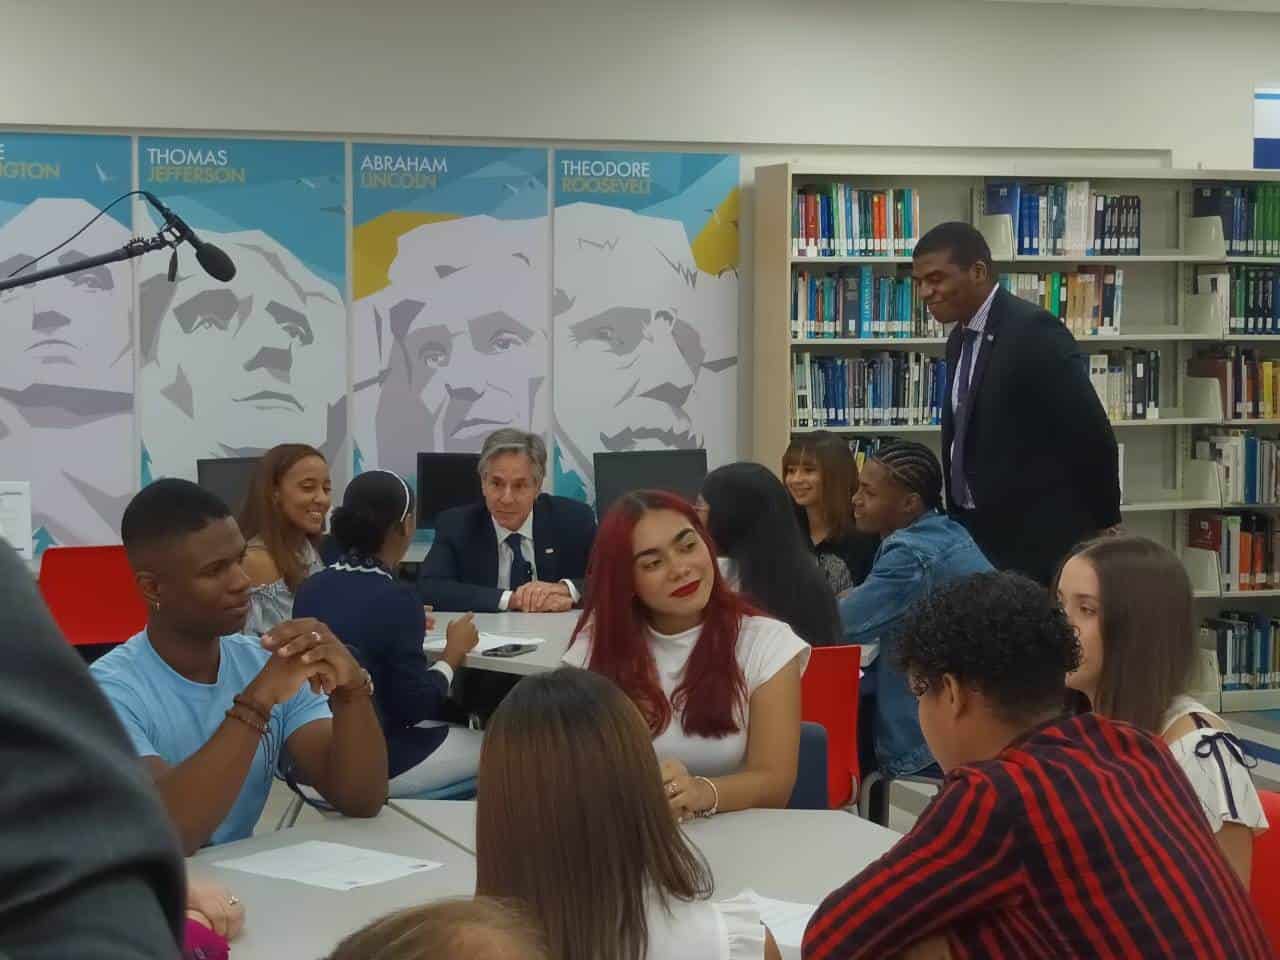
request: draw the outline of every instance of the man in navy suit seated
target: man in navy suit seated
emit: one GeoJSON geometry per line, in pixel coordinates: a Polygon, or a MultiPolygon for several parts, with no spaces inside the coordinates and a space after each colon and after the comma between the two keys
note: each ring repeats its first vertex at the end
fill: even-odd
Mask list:
{"type": "Polygon", "coordinates": [[[443,511],[437,518],[434,543],[420,568],[418,587],[424,601],[443,611],[478,611],[564,612],[578,603],[596,528],[593,511],[580,501],[539,493],[546,473],[547,449],[539,436],[515,429],[500,429],[485,439],[479,464],[484,502],[443,511]]]}

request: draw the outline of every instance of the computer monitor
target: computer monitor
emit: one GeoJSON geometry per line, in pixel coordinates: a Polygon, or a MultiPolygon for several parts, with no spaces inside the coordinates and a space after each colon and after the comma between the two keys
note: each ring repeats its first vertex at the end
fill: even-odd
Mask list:
{"type": "Polygon", "coordinates": [[[243,507],[249,491],[253,475],[259,462],[260,457],[234,457],[236,458],[202,459],[197,460],[197,484],[220,497],[234,514],[239,514],[243,507]]]}
{"type": "Polygon", "coordinates": [[[594,460],[597,517],[603,517],[613,502],[630,492],[642,489],[657,489],[676,493],[693,502],[698,495],[707,472],[706,450],[702,449],[690,450],[642,451],[595,453],[594,460]]]}
{"type": "Polygon", "coordinates": [[[467,453],[436,453],[420,452],[417,456],[417,525],[420,530],[434,528],[436,516],[444,510],[477,502],[483,499],[482,488],[478,472],[479,454],[467,453]]]}

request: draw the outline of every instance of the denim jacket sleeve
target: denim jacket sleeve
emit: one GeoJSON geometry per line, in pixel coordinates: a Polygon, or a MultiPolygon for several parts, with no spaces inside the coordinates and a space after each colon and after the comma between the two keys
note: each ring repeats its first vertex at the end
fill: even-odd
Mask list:
{"type": "Polygon", "coordinates": [[[858,644],[877,641],[885,628],[900,619],[919,596],[925,580],[924,567],[916,553],[907,544],[890,541],[885,542],[866,580],[839,599],[839,611],[845,643],[858,644]]]}

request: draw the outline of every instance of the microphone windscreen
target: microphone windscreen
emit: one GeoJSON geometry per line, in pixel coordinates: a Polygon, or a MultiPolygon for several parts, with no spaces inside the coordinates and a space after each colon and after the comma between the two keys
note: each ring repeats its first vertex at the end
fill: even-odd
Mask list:
{"type": "Polygon", "coordinates": [[[221,282],[229,282],[236,274],[236,268],[228,254],[213,244],[205,242],[198,245],[196,249],[196,259],[204,270],[212,277],[221,282]]]}

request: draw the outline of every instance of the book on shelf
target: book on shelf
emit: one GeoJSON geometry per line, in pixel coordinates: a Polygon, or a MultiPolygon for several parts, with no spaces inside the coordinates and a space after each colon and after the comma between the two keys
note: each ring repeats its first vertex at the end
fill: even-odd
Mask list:
{"type": "Polygon", "coordinates": [[[1280,184],[1236,183],[1196,184],[1193,189],[1192,217],[1217,217],[1221,220],[1227,256],[1280,256],[1280,184]]]}
{"type": "Polygon", "coordinates": [[[1017,256],[1133,256],[1141,254],[1141,198],[1135,195],[1112,195],[1091,191],[1088,180],[1054,182],[988,181],[984,189],[982,209],[983,216],[1009,216],[1017,256]]]}
{"type": "Polygon", "coordinates": [[[1224,331],[1228,330],[1231,322],[1234,291],[1234,282],[1233,275],[1226,266],[1215,266],[1196,267],[1194,282],[1194,294],[1211,295],[1211,319],[1214,326],[1224,331]]]}
{"type": "Polygon", "coordinates": [[[1118,335],[1123,312],[1124,270],[1113,266],[1083,266],[1075,270],[1032,273],[1021,272],[1003,274],[998,281],[1006,290],[1045,309],[1059,319],[1077,337],[1118,335]]]}
{"type": "Polygon", "coordinates": [[[900,437],[889,435],[875,435],[871,436],[849,437],[848,446],[854,457],[856,466],[859,471],[864,467],[867,459],[874,456],[884,447],[900,440],[900,437]]]}
{"type": "Polygon", "coordinates": [[[1280,308],[1280,271],[1272,267],[1257,267],[1237,264],[1229,266],[1229,308],[1227,328],[1230,334],[1245,335],[1269,335],[1280,334],[1280,319],[1276,316],[1280,308]]]}
{"type": "Polygon", "coordinates": [[[919,192],[913,188],[872,190],[856,188],[846,183],[837,182],[804,186],[794,191],[792,203],[792,257],[846,257],[909,256],[922,232],[919,192]]]}
{"type": "Polygon", "coordinates": [[[1127,348],[1123,350],[1091,353],[1088,357],[1089,379],[1111,421],[1152,420],[1159,419],[1160,401],[1160,350],[1127,348]]]}
{"type": "Polygon", "coordinates": [[[944,360],[916,352],[881,351],[857,357],[831,357],[800,351],[793,356],[793,428],[804,429],[826,427],[928,425],[941,423],[942,404],[946,381],[944,360]]]}
{"type": "Polygon", "coordinates": [[[1280,619],[1255,611],[1222,610],[1217,617],[1205,618],[1199,629],[1200,646],[1214,652],[1220,689],[1224,691],[1280,688],[1280,619]]]}
{"type": "Polygon", "coordinates": [[[1125,444],[1118,441],[1117,447],[1118,481],[1119,481],[1120,501],[1123,504],[1127,502],[1125,486],[1125,444]]]}
{"type": "Polygon", "coordinates": [[[1228,421],[1246,423],[1250,420],[1271,419],[1280,415],[1280,361],[1262,358],[1256,350],[1228,345],[1198,353],[1188,360],[1186,371],[1188,376],[1210,378],[1218,382],[1224,415],[1228,421]]]}
{"type": "Polygon", "coordinates": [[[799,341],[830,338],[920,338],[945,336],[942,327],[927,310],[910,275],[877,275],[870,264],[844,271],[815,273],[806,268],[798,270],[793,275],[791,314],[792,340],[799,341]]]}
{"type": "Polygon", "coordinates": [[[1193,445],[1193,458],[1219,464],[1222,498],[1230,504],[1280,505],[1280,442],[1261,437],[1252,431],[1233,430],[1198,438],[1193,445]]]}
{"type": "Polygon", "coordinates": [[[1187,547],[1208,550],[1217,554],[1221,585],[1224,592],[1248,592],[1280,588],[1280,518],[1265,514],[1245,512],[1241,513],[1201,510],[1188,513],[1187,547]]]}

